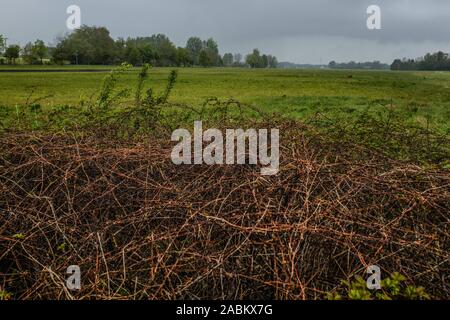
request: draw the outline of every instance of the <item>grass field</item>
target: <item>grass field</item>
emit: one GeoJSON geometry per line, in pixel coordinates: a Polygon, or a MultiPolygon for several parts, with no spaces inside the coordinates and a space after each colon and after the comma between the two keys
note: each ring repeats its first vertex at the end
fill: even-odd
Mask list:
{"type": "MultiPolygon", "coordinates": [[[[389,105],[403,112],[406,117],[424,124],[431,122],[446,130],[450,121],[450,73],[436,72],[393,72],[359,71],[299,70],[268,70],[179,68],[178,80],[171,96],[171,101],[185,103],[195,106],[201,104],[205,98],[213,96],[225,99],[233,98],[245,103],[256,105],[267,111],[276,111],[293,118],[303,118],[318,112],[342,112],[346,115],[369,106],[389,105]]],[[[76,105],[89,99],[97,93],[105,76],[110,67],[93,66],[71,67],[43,66],[32,68],[36,70],[63,69],[67,71],[82,69],[97,69],[102,72],[79,73],[75,72],[54,73],[38,72],[0,72],[0,105],[7,106],[26,103],[26,101],[46,97],[39,103],[44,106],[61,105],[76,105]]],[[[150,77],[147,85],[158,89],[162,88],[171,69],[157,68],[150,71],[150,77]]],[[[138,69],[133,69],[121,77],[117,86],[122,88],[134,86],[138,69]]],[[[29,69],[29,67],[14,67],[2,66],[0,71],[29,69]]]]}

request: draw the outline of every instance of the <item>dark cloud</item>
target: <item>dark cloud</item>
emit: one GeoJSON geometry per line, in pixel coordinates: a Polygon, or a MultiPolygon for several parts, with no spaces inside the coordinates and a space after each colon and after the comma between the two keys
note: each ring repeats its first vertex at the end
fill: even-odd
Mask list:
{"type": "Polygon", "coordinates": [[[2,7],[0,14],[0,32],[5,34],[13,41],[23,43],[30,39],[41,38],[50,42],[57,35],[65,32],[66,9],[69,4],[78,4],[82,10],[82,22],[89,25],[104,25],[110,29],[114,37],[144,35],[156,33],[165,33],[179,45],[183,45],[189,36],[214,37],[219,43],[222,51],[237,51],[246,52],[257,46],[263,50],[277,55],[283,60],[317,63],[334,59],[343,61],[353,59],[357,60],[376,59],[387,61],[399,56],[415,57],[423,54],[428,50],[450,50],[450,1],[446,0],[252,0],[132,0],[123,1],[103,0],[16,0],[2,7]],[[369,31],[366,27],[366,8],[372,4],[380,5],[382,12],[382,30],[369,31]]]}

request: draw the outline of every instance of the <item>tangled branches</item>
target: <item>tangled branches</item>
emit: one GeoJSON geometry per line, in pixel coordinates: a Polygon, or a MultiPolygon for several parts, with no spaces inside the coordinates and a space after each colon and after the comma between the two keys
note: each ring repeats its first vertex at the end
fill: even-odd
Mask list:
{"type": "Polygon", "coordinates": [[[424,169],[414,165],[395,161],[355,145],[332,143],[321,135],[312,133],[298,123],[292,122],[283,124],[280,130],[285,136],[282,140],[280,174],[269,178],[260,176],[258,168],[249,165],[235,166],[175,166],[170,159],[170,146],[167,141],[149,137],[138,140],[110,140],[92,135],[5,134],[0,140],[0,284],[17,299],[93,299],[196,299],[200,298],[227,299],[321,299],[329,292],[342,290],[341,280],[362,274],[369,264],[379,265],[386,273],[401,272],[412,284],[424,286],[432,297],[449,298],[449,226],[450,192],[448,171],[424,169]],[[67,291],[65,284],[65,270],[70,265],[80,265],[82,273],[82,286],[79,292],[67,291]]]}

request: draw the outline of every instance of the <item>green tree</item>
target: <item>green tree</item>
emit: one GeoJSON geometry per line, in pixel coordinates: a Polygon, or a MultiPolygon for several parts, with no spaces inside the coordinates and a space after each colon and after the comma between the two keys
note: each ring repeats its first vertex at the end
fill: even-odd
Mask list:
{"type": "Polygon", "coordinates": [[[156,60],[158,66],[164,66],[162,67],[171,66],[175,66],[177,63],[177,49],[173,43],[172,43],[168,37],[163,34],[159,34],[157,35],[152,35],[150,38],[150,44],[154,49],[157,55],[158,59],[156,60]]]}
{"type": "Polygon", "coordinates": [[[51,53],[50,54],[52,62],[53,63],[61,65],[63,65],[66,58],[66,54],[64,51],[62,46],[61,45],[57,45],[57,46],[51,49],[51,53]]]}
{"type": "Polygon", "coordinates": [[[143,63],[142,55],[140,50],[135,46],[129,45],[128,47],[127,45],[125,57],[126,57],[126,62],[127,62],[135,66],[140,65],[143,63]]]}
{"type": "Polygon", "coordinates": [[[228,67],[232,66],[234,61],[233,60],[233,54],[229,53],[225,53],[227,54],[224,54],[223,59],[223,65],[227,67],[228,67]]]}
{"type": "Polygon", "coordinates": [[[57,46],[59,48],[58,52],[62,53],[64,60],[68,60],[73,64],[108,64],[114,61],[116,53],[116,45],[107,28],[101,27],[90,27],[84,25],[68,36],[60,40],[57,46]]]}
{"type": "Polygon", "coordinates": [[[5,56],[9,61],[10,63],[15,64],[17,58],[19,58],[20,50],[20,46],[18,45],[9,45],[5,52],[5,56]]]}
{"type": "Polygon", "coordinates": [[[185,48],[180,47],[178,48],[177,57],[177,61],[179,66],[185,66],[183,67],[190,66],[193,64],[193,60],[192,60],[188,50],[185,48]]]}
{"type": "Polygon", "coordinates": [[[39,40],[36,40],[32,47],[32,51],[33,55],[39,59],[40,59],[41,64],[43,64],[43,59],[47,56],[48,52],[48,48],[47,47],[43,41],[38,39],[39,40]]]}
{"type": "Polygon", "coordinates": [[[269,64],[268,56],[264,54],[263,54],[261,58],[260,65],[261,63],[260,67],[264,68],[268,68],[269,64]]]}
{"type": "Polygon", "coordinates": [[[157,54],[156,53],[150,44],[148,44],[138,49],[140,50],[140,54],[142,58],[142,63],[145,64],[154,64],[154,62],[157,58],[157,54]]]}
{"type": "Polygon", "coordinates": [[[200,53],[199,60],[199,64],[204,67],[208,67],[212,65],[212,60],[211,62],[210,56],[206,50],[202,50],[200,53]]]}
{"type": "Polygon", "coordinates": [[[402,65],[402,61],[399,59],[395,59],[393,63],[391,65],[391,70],[401,70],[402,65]]]}
{"type": "Polygon", "coordinates": [[[119,64],[122,63],[126,61],[125,55],[126,51],[126,41],[122,38],[118,38],[115,42],[115,56],[113,60],[114,65],[115,64],[119,64]]]}
{"type": "Polygon", "coordinates": [[[6,41],[5,37],[1,34],[0,35],[0,56],[2,56],[3,55],[6,48],[6,41]]]}
{"type": "Polygon", "coordinates": [[[203,43],[201,39],[197,37],[192,37],[188,39],[186,46],[186,48],[192,60],[194,65],[198,65],[200,64],[199,59],[200,61],[200,54],[203,49],[203,43]]]}
{"type": "Polygon", "coordinates": [[[252,68],[260,68],[262,65],[262,58],[258,49],[254,49],[252,54],[247,55],[246,59],[246,63],[252,68]]]}
{"type": "Polygon", "coordinates": [[[204,42],[204,49],[208,55],[209,57],[210,65],[213,66],[219,66],[221,58],[219,54],[219,51],[217,43],[213,38],[210,38],[204,42]]]}
{"type": "Polygon", "coordinates": [[[128,38],[125,44],[125,49],[124,60],[135,65],[141,65],[144,63],[148,63],[154,66],[174,66],[178,64],[178,50],[168,37],[163,34],[157,34],[150,37],[146,37],[128,38]],[[138,50],[139,54],[135,51],[138,50]]]}
{"type": "Polygon", "coordinates": [[[37,61],[37,57],[35,55],[33,51],[33,44],[30,42],[28,42],[22,49],[22,57],[25,63],[28,64],[33,64],[37,61]]]}
{"type": "Polygon", "coordinates": [[[252,68],[277,68],[278,64],[278,61],[276,57],[271,55],[261,55],[260,51],[258,49],[254,49],[253,52],[246,57],[246,64],[250,66],[252,68]]]}
{"type": "Polygon", "coordinates": [[[277,68],[278,66],[278,60],[275,56],[269,55],[268,56],[268,67],[271,68],[277,68]]]}

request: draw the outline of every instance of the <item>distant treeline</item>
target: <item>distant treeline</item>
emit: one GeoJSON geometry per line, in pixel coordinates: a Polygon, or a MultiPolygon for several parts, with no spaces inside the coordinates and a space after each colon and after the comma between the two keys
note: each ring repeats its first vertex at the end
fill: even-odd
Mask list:
{"type": "Polygon", "coordinates": [[[440,51],[432,54],[430,53],[426,54],[425,56],[417,59],[397,59],[393,62],[391,66],[391,70],[412,70],[435,71],[450,71],[450,63],[449,54],[440,51]]]}
{"type": "Polygon", "coordinates": [[[279,62],[278,64],[278,68],[285,69],[324,69],[328,67],[326,65],[314,64],[300,64],[289,62],[279,62]]]}
{"type": "Polygon", "coordinates": [[[47,47],[41,39],[33,43],[29,43],[22,47],[15,45],[6,46],[4,37],[0,35],[0,55],[5,59],[0,59],[0,63],[16,64],[17,59],[22,58],[22,62],[28,64],[42,64],[46,63],[84,65],[115,65],[124,62],[139,66],[148,63],[154,66],[196,66],[211,67],[215,66],[234,67],[269,68],[276,68],[278,63],[276,56],[263,54],[257,49],[244,57],[239,53],[234,54],[230,53],[220,54],[217,42],[212,38],[205,40],[195,37],[189,38],[185,47],[176,47],[166,35],[160,34],[145,37],[129,38],[125,39],[121,38],[115,40],[111,37],[108,29],[104,27],[97,27],[83,26],[72,33],[58,39],[56,45],[47,47]]]}
{"type": "Polygon", "coordinates": [[[367,62],[358,62],[358,63],[353,61],[346,63],[338,63],[334,61],[331,61],[328,66],[331,69],[359,69],[378,70],[382,70],[389,69],[389,65],[388,64],[384,64],[379,61],[367,62]]]}

